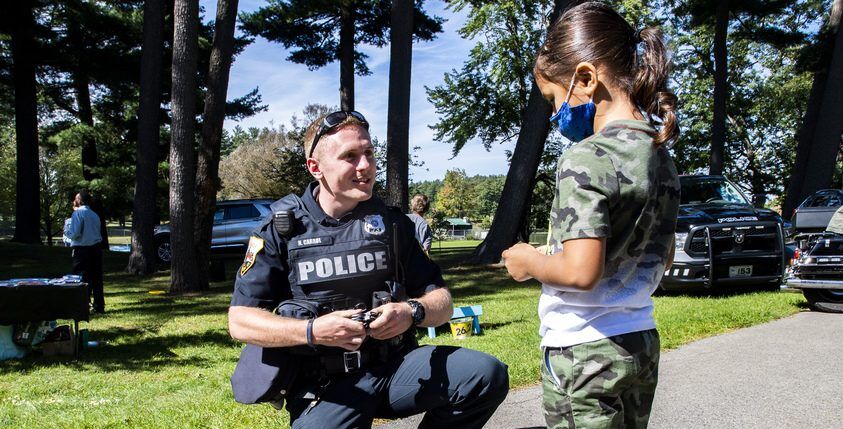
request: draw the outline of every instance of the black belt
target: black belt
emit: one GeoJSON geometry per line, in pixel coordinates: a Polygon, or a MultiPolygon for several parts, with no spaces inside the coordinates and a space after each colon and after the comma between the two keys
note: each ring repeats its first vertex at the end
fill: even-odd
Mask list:
{"type": "Polygon", "coordinates": [[[326,375],[333,375],[349,373],[378,364],[385,363],[400,353],[405,349],[405,345],[402,334],[388,341],[368,346],[364,345],[360,350],[335,354],[323,355],[319,357],[320,369],[326,375]]]}
{"type": "Polygon", "coordinates": [[[320,361],[323,371],[328,375],[334,375],[354,372],[363,368],[371,366],[376,363],[381,363],[385,362],[385,356],[382,351],[382,347],[375,347],[375,348],[360,350],[333,355],[329,355],[320,357],[320,361]]]}

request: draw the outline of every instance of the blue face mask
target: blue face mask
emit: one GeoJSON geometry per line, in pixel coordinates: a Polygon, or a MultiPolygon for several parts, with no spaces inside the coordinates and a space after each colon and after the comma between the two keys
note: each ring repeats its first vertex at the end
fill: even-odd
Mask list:
{"type": "Polygon", "coordinates": [[[572,79],[567,98],[556,113],[549,118],[551,122],[556,124],[561,134],[566,138],[574,142],[578,142],[590,136],[594,133],[593,128],[596,111],[596,107],[591,98],[587,103],[571,108],[568,102],[572,93],[575,77],[572,79]]]}

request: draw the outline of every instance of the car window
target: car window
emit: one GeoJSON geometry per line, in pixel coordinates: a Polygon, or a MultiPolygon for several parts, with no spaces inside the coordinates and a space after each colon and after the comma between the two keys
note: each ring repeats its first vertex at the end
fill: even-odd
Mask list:
{"type": "Polygon", "coordinates": [[[217,209],[214,215],[214,222],[218,222],[223,220],[224,216],[224,209],[222,208],[218,209],[217,209]]]}
{"type": "Polygon", "coordinates": [[[831,195],[826,193],[824,193],[816,196],[811,202],[810,207],[826,207],[830,205],[831,195]]]}
{"type": "Polygon", "coordinates": [[[244,205],[235,205],[228,208],[226,218],[230,220],[243,219],[259,217],[261,212],[251,204],[246,204],[244,205]]]}
{"type": "Polygon", "coordinates": [[[813,207],[815,196],[809,196],[805,201],[804,200],[800,206],[801,207],[813,207]]]}
{"type": "Polygon", "coordinates": [[[713,179],[711,180],[686,180],[681,182],[681,204],[697,204],[709,202],[748,204],[748,203],[741,193],[730,182],[719,179],[713,179]]]}

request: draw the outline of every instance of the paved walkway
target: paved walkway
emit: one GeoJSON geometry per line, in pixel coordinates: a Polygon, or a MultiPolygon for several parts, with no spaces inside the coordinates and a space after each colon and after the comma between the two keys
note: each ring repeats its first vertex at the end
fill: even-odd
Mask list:
{"type": "MultiPolygon", "coordinates": [[[[802,429],[843,427],[843,314],[803,312],[784,319],[701,340],[663,354],[660,365],[660,378],[649,428],[798,428],[802,429]]],[[[541,412],[541,390],[538,386],[511,391],[506,400],[485,427],[497,429],[544,428],[544,421],[541,412]]],[[[420,416],[380,425],[379,429],[415,428],[420,420],[420,416]]]]}

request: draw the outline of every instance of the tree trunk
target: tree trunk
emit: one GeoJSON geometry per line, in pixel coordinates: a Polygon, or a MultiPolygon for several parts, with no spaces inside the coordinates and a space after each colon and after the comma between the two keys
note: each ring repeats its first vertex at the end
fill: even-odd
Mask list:
{"type": "Polygon", "coordinates": [[[44,228],[44,232],[46,237],[45,242],[48,246],[53,246],[53,220],[51,208],[53,202],[49,190],[51,186],[51,177],[49,170],[45,164],[45,160],[39,152],[39,172],[40,182],[39,184],[42,197],[41,202],[41,215],[44,228]]]}
{"type": "Polygon", "coordinates": [[[549,119],[553,109],[542,96],[534,82],[531,92],[516,145],[514,150],[502,193],[491,227],[486,239],[475,250],[471,260],[476,263],[496,263],[500,261],[502,252],[514,243],[525,219],[535,176],[539,166],[549,130],[549,119]]]}
{"type": "Polygon", "coordinates": [[[147,275],[156,271],[157,257],[153,234],[157,209],[156,203],[158,151],[160,126],[161,82],[164,30],[164,0],[145,0],[144,11],[144,28],[140,78],[140,95],[138,115],[138,137],[136,157],[136,175],[132,224],[132,240],[131,253],[126,271],[138,275],[147,275]]]}
{"type": "Polygon", "coordinates": [[[833,41],[839,27],[841,16],[843,12],[843,0],[835,0],[833,4],[826,30],[830,32],[830,39],[828,48],[829,58],[825,61],[821,60],[821,64],[814,74],[811,90],[808,98],[804,118],[796,137],[797,141],[796,157],[789,183],[787,185],[787,193],[782,209],[782,216],[790,218],[794,209],[811,193],[803,189],[805,173],[809,168],[808,160],[813,140],[826,83],[830,58],[834,48],[833,41]]]}
{"type": "Polygon", "coordinates": [[[11,10],[12,27],[11,42],[15,99],[16,165],[16,185],[15,230],[12,241],[36,244],[41,244],[39,228],[40,192],[38,149],[38,126],[36,94],[36,73],[34,59],[35,50],[33,4],[31,0],[12,1],[8,6],[11,10]]]}
{"type": "Polygon", "coordinates": [[[843,32],[838,29],[834,39],[834,45],[823,97],[807,163],[811,167],[806,169],[802,189],[804,194],[809,194],[817,190],[831,187],[837,156],[841,146],[841,137],[843,137],[843,92],[843,32]]]}
{"type": "Polygon", "coordinates": [[[409,121],[410,109],[412,46],[412,36],[414,5],[412,0],[393,0],[391,12],[391,31],[390,36],[391,44],[387,135],[387,203],[400,208],[404,212],[408,212],[409,121]]]}
{"type": "MultiPolygon", "coordinates": [[[[87,68],[88,62],[87,53],[88,49],[84,42],[77,13],[68,9],[68,37],[73,50],[78,54],[73,60],[72,80],[77,102],[77,116],[82,123],[90,127],[94,125],[89,86],[90,81],[87,68]]],[[[98,176],[92,171],[97,167],[98,157],[95,141],[89,136],[84,139],[81,155],[83,178],[89,182],[98,176]]]]}
{"type": "Polygon", "coordinates": [[[172,78],[172,137],[170,155],[170,180],[169,201],[171,224],[170,242],[172,252],[170,293],[178,293],[199,290],[198,275],[193,241],[195,204],[195,189],[194,145],[197,54],[198,0],[176,0],[174,8],[174,32],[172,78]]]}
{"type": "Polygon", "coordinates": [[[351,0],[343,0],[341,7],[341,18],[340,39],[338,56],[340,63],[340,83],[341,109],[348,111],[354,110],[354,58],[355,28],[354,7],[351,0]]]}
{"type": "MultiPolygon", "coordinates": [[[[501,260],[501,252],[516,242],[519,232],[523,232],[523,223],[527,221],[528,207],[536,176],[543,152],[549,129],[549,118],[552,112],[552,107],[542,96],[534,81],[532,86],[526,108],[522,115],[522,123],[498,206],[488,235],[475,250],[471,258],[472,262],[481,264],[496,263],[501,260]]],[[[549,19],[550,25],[566,10],[583,1],[580,0],[555,0],[554,9],[549,19]]]]}
{"type": "Polygon", "coordinates": [[[237,13],[238,0],[218,0],[214,38],[209,67],[207,90],[204,109],[202,135],[199,147],[196,182],[197,186],[197,202],[194,237],[199,275],[199,287],[206,290],[209,286],[209,270],[203,268],[210,266],[210,251],[216,195],[220,188],[219,173],[220,151],[227,90],[234,45],[234,31],[237,13]]]}
{"type": "Polygon", "coordinates": [[[715,23],[714,50],[715,71],[714,80],[712,138],[709,174],[717,175],[722,174],[723,170],[726,135],[726,115],[728,99],[728,63],[727,46],[729,11],[729,5],[728,0],[717,0],[715,23]]]}

